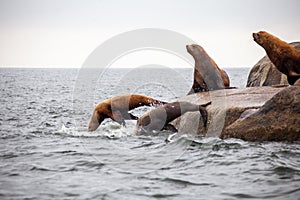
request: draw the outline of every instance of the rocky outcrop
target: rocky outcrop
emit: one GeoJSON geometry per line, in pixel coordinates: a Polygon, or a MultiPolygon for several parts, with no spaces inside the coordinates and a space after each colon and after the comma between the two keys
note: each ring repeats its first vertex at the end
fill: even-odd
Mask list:
{"type": "Polygon", "coordinates": [[[300,87],[296,86],[291,86],[287,87],[254,87],[242,89],[229,89],[198,93],[181,98],[179,101],[187,101],[198,104],[203,104],[212,101],[212,104],[207,107],[208,115],[208,125],[206,129],[203,128],[201,116],[196,112],[187,113],[172,122],[179,132],[184,133],[192,133],[204,136],[219,136],[222,138],[238,138],[251,141],[255,141],[274,140],[278,141],[287,140],[300,140],[300,87]]]}
{"type": "MultiPolygon", "coordinates": [[[[271,86],[274,85],[288,85],[288,83],[286,75],[280,72],[274,65],[267,56],[264,56],[251,70],[249,74],[247,83],[247,87],[271,86]]],[[[293,43],[289,43],[295,48],[300,50],[300,42],[295,42],[293,43]]]]}
{"type": "Polygon", "coordinates": [[[243,117],[237,120],[226,128],[221,134],[221,138],[237,138],[249,141],[293,141],[300,140],[300,86],[291,86],[281,91],[275,95],[269,100],[257,111],[247,117],[243,117]]]}

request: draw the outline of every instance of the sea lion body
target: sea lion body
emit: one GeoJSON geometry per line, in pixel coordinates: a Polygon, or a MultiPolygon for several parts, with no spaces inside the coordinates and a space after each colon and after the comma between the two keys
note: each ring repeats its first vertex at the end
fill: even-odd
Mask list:
{"type": "Polygon", "coordinates": [[[211,58],[201,46],[194,44],[190,45],[186,46],[188,53],[190,53],[193,57],[195,61],[194,76],[194,82],[192,88],[188,94],[189,94],[206,91],[216,90],[220,89],[229,88],[230,82],[229,78],[226,72],[218,67],[214,60],[211,58]]]}
{"type": "Polygon", "coordinates": [[[125,95],[116,96],[105,100],[96,105],[94,109],[93,113],[90,119],[88,129],[90,131],[95,131],[105,118],[110,118],[118,123],[122,125],[125,125],[125,120],[127,120],[134,119],[134,120],[138,119],[137,117],[127,112],[135,108],[142,106],[155,106],[164,104],[167,102],[160,101],[147,96],[136,94],[123,94],[125,95]]]}
{"type": "Polygon", "coordinates": [[[283,41],[271,34],[264,31],[261,31],[257,33],[253,33],[253,37],[255,42],[264,48],[269,58],[278,70],[287,76],[289,84],[292,85],[300,78],[300,51],[293,47],[289,44],[287,42],[283,41]]]}
{"type": "Polygon", "coordinates": [[[205,107],[211,103],[210,101],[208,104],[202,105],[193,104],[188,102],[172,102],[174,103],[169,103],[152,110],[139,118],[137,121],[137,128],[138,132],[143,133],[147,133],[155,131],[168,130],[175,132],[177,131],[175,127],[168,123],[181,116],[187,112],[200,111],[201,114],[203,119],[204,126],[206,126],[207,122],[207,112],[205,107]]]}

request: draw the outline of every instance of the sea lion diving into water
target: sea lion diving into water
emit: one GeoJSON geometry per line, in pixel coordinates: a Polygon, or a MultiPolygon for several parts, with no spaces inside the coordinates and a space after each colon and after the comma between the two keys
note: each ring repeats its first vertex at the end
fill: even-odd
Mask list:
{"type": "Polygon", "coordinates": [[[147,96],[136,94],[123,94],[125,95],[116,96],[105,100],[101,102],[95,106],[94,110],[89,122],[88,129],[90,131],[95,131],[103,121],[104,119],[109,118],[115,121],[121,125],[125,126],[125,120],[136,120],[139,118],[127,112],[138,107],[145,106],[157,106],[161,105],[166,104],[166,102],[160,101],[147,96]]]}
{"type": "Polygon", "coordinates": [[[208,115],[205,107],[212,103],[210,101],[209,103],[202,105],[198,105],[183,101],[184,102],[175,102],[164,104],[164,105],[150,111],[139,118],[136,125],[138,134],[146,134],[155,131],[169,130],[173,132],[177,132],[177,130],[173,125],[169,124],[170,122],[186,113],[187,112],[199,111],[201,114],[203,120],[203,124],[205,128],[207,124],[207,117],[208,115]]]}
{"type": "Polygon", "coordinates": [[[271,61],[279,71],[287,76],[288,81],[290,85],[294,85],[295,82],[299,79],[300,79],[300,50],[296,49],[286,42],[283,41],[267,32],[263,31],[261,31],[257,33],[253,33],[253,37],[255,42],[265,49],[266,52],[268,56],[271,61]]]}
{"type": "Polygon", "coordinates": [[[191,89],[188,93],[188,95],[191,94],[199,92],[209,91],[221,89],[230,88],[230,81],[228,76],[226,72],[218,67],[214,60],[210,57],[202,47],[196,44],[192,44],[190,45],[186,45],[186,48],[188,52],[192,55],[195,61],[194,74],[194,81],[191,89]]]}

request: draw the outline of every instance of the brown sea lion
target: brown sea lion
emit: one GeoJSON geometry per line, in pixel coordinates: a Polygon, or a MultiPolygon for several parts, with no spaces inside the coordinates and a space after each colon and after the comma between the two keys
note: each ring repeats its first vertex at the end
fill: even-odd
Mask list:
{"type": "Polygon", "coordinates": [[[269,58],[278,70],[287,76],[288,81],[290,85],[293,85],[300,77],[300,51],[293,47],[289,44],[270,34],[264,31],[261,31],[257,33],[253,33],[253,37],[255,42],[264,48],[269,58]]]}
{"type": "Polygon", "coordinates": [[[210,102],[204,105],[198,105],[187,102],[172,102],[174,103],[169,103],[152,110],[139,118],[137,122],[137,129],[138,133],[148,133],[154,131],[169,130],[173,132],[177,132],[176,128],[172,125],[168,123],[188,112],[196,111],[200,111],[201,115],[202,115],[204,127],[206,127],[207,121],[207,112],[205,107],[210,104],[212,103],[210,102]]]}
{"type": "Polygon", "coordinates": [[[101,102],[95,106],[94,110],[89,122],[88,129],[90,131],[95,131],[99,126],[105,118],[110,118],[115,121],[121,125],[125,125],[125,120],[135,119],[134,120],[138,119],[139,118],[127,112],[135,108],[142,106],[156,106],[165,104],[167,102],[160,101],[147,96],[136,94],[123,94],[125,95],[116,96],[105,100],[101,102]]]}
{"type": "Polygon", "coordinates": [[[191,44],[193,45],[186,45],[187,50],[193,57],[195,61],[194,76],[194,80],[193,85],[191,89],[188,94],[189,94],[206,91],[216,90],[220,89],[229,88],[230,82],[229,78],[227,74],[224,70],[220,69],[214,61],[206,52],[202,47],[196,44],[191,44]]]}

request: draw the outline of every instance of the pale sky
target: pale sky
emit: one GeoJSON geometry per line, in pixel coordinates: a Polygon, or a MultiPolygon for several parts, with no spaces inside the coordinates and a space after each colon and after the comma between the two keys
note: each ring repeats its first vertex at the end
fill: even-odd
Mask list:
{"type": "MultiPolygon", "coordinates": [[[[220,67],[251,67],[265,54],[264,50],[255,43],[252,38],[252,33],[261,30],[267,31],[288,42],[300,41],[300,11],[300,0],[159,0],[88,0],[0,0],[0,66],[6,66],[19,67],[23,66],[32,67],[80,67],[92,51],[104,42],[114,36],[124,32],[142,28],[155,28],[172,30],[190,38],[203,47],[220,67]]],[[[188,65],[174,56],[149,51],[141,53],[134,53],[116,61],[116,65],[125,65],[149,64],[153,61],[157,64],[176,65],[188,65]],[[139,59],[145,62],[140,63],[139,59]],[[148,60],[144,61],[146,56],[148,60]]]]}

